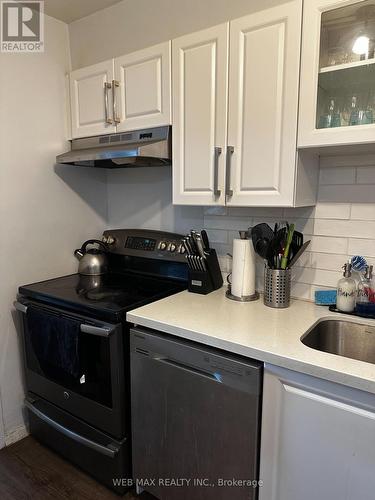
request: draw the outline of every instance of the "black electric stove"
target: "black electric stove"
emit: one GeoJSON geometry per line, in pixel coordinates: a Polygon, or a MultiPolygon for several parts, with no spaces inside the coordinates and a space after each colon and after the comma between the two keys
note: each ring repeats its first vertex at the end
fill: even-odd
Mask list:
{"type": "Polygon", "coordinates": [[[110,230],[103,233],[103,241],[107,242],[108,251],[109,273],[99,276],[69,275],[20,287],[16,308],[21,312],[25,367],[25,379],[28,392],[25,404],[28,413],[31,434],[119,493],[125,492],[131,482],[113,483],[114,478],[131,479],[129,323],[125,322],[127,311],[183,290],[187,288],[187,266],[182,243],[183,235],[149,230],[110,230]]]}
{"type": "Polygon", "coordinates": [[[108,321],[120,321],[125,320],[126,312],[140,306],[178,292],[186,288],[185,281],[176,281],[139,274],[125,273],[110,273],[106,275],[92,277],[75,274],[20,287],[19,292],[22,296],[48,304],[62,307],[108,321]]]}

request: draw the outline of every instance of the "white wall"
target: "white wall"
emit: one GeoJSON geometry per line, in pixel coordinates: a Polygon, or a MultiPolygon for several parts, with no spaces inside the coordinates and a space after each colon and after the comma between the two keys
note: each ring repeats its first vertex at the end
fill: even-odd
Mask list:
{"type": "MultiPolygon", "coordinates": [[[[240,208],[216,210],[205,209],[204,226],[208,231],[212,244],[218,250],[223,270],[228,271],[231,263],[225,256],[227,252],[231,253],[233,237],[238,237],[238,230],[263,222],[271,224],[286,219],[290,222],[295,222],[297,229],[304,232],[306,240],[311,239],[311,245],[294,269],[292,294],[296,297],[313,300],[315,291],[330,288],[335,288],[342,272],[341,267],[354,254],[364,255],[369,264],[375,265],[375,167],[357,167],[353,161],[353,167],[321,167],[317,207],[292,209],[240,208]]],[[[258,265],[258,288],[263,289],[263,263],[259,257],[258,265]]]]}
{"type": "Polygon", "coordinates": [[[180,207],[172,205],[172,183],[170,167],[152,167],[150,168],[115,170],[108,172],[108,223],[110,228],[120,228],[125,227],[157,229],[186,233],[193,228],[200,228],[203,223],[203,207],[180,207]]]}
{"type": "Polygon", "coordinates": [[[170,39],[233,19],[252,12],[285,2],[285,0],[124,0],[113,6],[74,22],[69,25],[69,30],[72,53],[72,65],[74,69],[128,53],[170,39]]]}
{"type": "Polygon", "coordinates": [[[106,177],[102,172],[70,167],[55,168],[54,161],[56,154],[69,149],[66,141],[65,76],[70,68],[70,57],[67,25],[52,18],[45,17],[45,52],[41,54],[0,54],[0,254],[0,273],[1,279],[0,302],[0,387],[4,428],[7,443],[11,442],[24,433],[22,411],[23,389],[19,339],[16,329],[17,322],[12,305],[19,285],[69,273],[76,271],[76,262],[71,252],[86,238],[101,234],[106,224],[107,209],[106,200],[106,177]]]}

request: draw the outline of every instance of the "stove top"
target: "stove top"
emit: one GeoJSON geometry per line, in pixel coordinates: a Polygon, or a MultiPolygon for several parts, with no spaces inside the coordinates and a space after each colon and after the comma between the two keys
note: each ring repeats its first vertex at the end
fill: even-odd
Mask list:
{"type": "Polygon", "coordinates": [[[18,291],[22,296],[42,302],[50,305],[62,307],[108,321],[120,321],[125,319],[126,312],[140,306],[186,289],[185,284],[169,280],[151,277],[138,274],[129,273],[111,274],[100,276],[83,276],[76,274],[61,277],[29,285],[21,286],[18,291]]]}
{"type": "Polygon", "coordinates": [[[110,273],[100,276],[85,276],[77,274],[65,276],[19,287],[19,292],[22,296],[49,305],[103,320],[115,322],[124,321],[127,311],[183,290],[187,288],[187,265],[182,242],[183,236],[179,234],[145,229],[112,229],[104,232],[102,240],[106,246],[106,252],[110,273]]]}

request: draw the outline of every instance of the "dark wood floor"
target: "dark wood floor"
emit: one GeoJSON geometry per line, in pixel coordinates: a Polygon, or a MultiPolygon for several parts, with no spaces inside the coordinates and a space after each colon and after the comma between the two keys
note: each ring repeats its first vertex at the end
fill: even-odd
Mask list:
{"type": "Polygon", "coordinates": [[[41,445],[30,436],[15,444],[0,451],[0,500],[114,500],[131,500],[137,498],[141,500],[149,500],[153,498],[145,493],[138,497],[133,493],[129,493],[123,497],[119,497],[84,473],[48,449],[41,445]]]}

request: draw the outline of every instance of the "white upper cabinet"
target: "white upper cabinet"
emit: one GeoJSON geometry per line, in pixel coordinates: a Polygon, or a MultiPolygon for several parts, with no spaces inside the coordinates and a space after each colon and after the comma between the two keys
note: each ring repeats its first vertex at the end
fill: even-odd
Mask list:
{"type": "Polygon", "coordinates": [[[296,155],[302,8],[302,0],[294,0],[279,6],[256,13],[210,29],[178,38],[172,42],[173,146],[173,200],[175,204],[246,206],[305,206],[315,204],[318,160],[312,154],[296,155]]]}
{"type": "Polygon", "coordinates": [[[371,0],[307,0],[304,5],[300,101],[300,112],[298,146],[303,147],[373,143],[375,138],[375,2],[371,0]]]}
{"type": "Polygon", "coordinates": [[[294,204],[294,188],[296,172],[296,146],[298,102],[302,1],[293,1],[286,4],[232,21],[230,27],[229,115],[228,124],[228,146],[233,147],[233,153],[227,160],[227,205],[245,205],[278,206],[294,204]]]}
{"type": "Polygon", "coordinates": [[[171,70],[170,41],[114,59],[88,67],[73,71],[70,76],[72,127],[72,137],[76,138],[166,125],[171,125],[171,70]]]}
{"type": "Polygon", "coordinates": [[[170,41],[114,59],[115,79],[119,85],[116,89],[118,96],[117,112],[118,117],[117,131],[135,130],[143,128],[167,125],[171,124],[171,93],[170,88],[171,82],[170,41]]]}
{"type": "Polygon", "coordinates": [[[375,487],[374,465],[375,461],[375,396],[364,392],[276,367],[266,366],[264,374],[260,476],[264,484],[259,491],[259,500],[373,500],[375,487]]]}
{"type": "Polygon", "coordinates": [[[181,37],[172,41],[173,95],[173,200],[174,204],[197,205],[225,205],[225,180],[224,176],[225,160],[227,109],[228,42],[228,23],[181,37]]]}
{"type": "Polygon", "coordinates": [[[107,133],[115,132],[116,128],[113,122],[112,115],[112,82],[114,75],[113,60],[111,60],[88,67],[73,71],[70,76],[71,113],[72,125],[72,138],[91,136],[107,133]]]}

